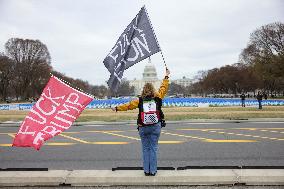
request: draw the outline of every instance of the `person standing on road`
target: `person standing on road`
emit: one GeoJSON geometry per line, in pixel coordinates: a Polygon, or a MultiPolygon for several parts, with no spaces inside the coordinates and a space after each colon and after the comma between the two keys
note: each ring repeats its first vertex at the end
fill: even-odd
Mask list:
{"type": "Polygon", "coordinates": [[[157,93],[152,83],[146,83],[143,88],[141,96],[137,99],[133,100],[128,103],[111,108],[114,111],[125,111],[134,109],[139,108],[139,112],[137,120],[137,123],[142,146],[143,166],[145,176],[155,176],[157,172],[157,161],[158,141],[160,136],[161,128],[165,126],[164,115],[161,108],[162,106],[162,100],[165,96],[168,90],[169,80],[169,76],[170,72],[166,67],[166,73],[162,83],[157,93]]]}
{"type": "Polygon", "coordinates": [[[259,109],[262,109],[262,100],[263,96],[259,90],[258,93],[256,97],[258,101],[259,107],[259,109]]]}
{"type": "Polygon", "coordinates": [[[245,99],[246,97],[244,93],[243,93],[240,95],[242,107],[245,107],[245,99]]]}

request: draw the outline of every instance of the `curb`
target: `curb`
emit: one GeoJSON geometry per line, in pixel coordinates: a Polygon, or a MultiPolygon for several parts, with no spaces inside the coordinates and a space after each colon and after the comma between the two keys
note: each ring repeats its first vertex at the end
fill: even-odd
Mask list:
{"type": "Polygon", "coordinates": [[[219,185],[284,185],[284,169],[193,169],[189,170],[173,171],[160,170],[156,176],[152,177],[145,177],[143,171],[122,171],[100,170],[61,170],[39,171],[4,171],[0,172],[0,186],[67,186],[130,186],[174,186],[219,185]]]}

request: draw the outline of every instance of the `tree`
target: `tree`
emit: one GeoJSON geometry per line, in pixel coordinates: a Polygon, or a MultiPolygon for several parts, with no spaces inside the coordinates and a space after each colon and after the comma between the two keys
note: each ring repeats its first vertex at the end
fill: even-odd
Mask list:
{"type": "Polygon", "coordinates": [[[243,92],[253,91],[258,88],[259,84],[258,78],[252,70],[250,66],[240,63],[235,63],[237,64],[222,66],[224,67],[216,68],[212,69],[207,72],[207,75],[204,75],[202,79],[191,87],[191,90],[196,93],[203,94],[214,94],[233,93],[235,94],[243,92]]]}
{"type": "MultiPolygon", "coordinates": [[[[134,92],[135,88],[132,86],[130,86],[129,81],[127,79],[123,78],[118,89],[116,93],[117,96],[130,96],[134,94],[134,92]]],[[[112,96],[114,96],[113,94],[112,96]]]]}
{"type": "Polygon", "coordinates": [[[170,82],[168,95],[172,95],[183,94],[185,93],[185,87],[182,86],[178,84],[172,82],[171,84],[170,82]]]}
{"type": "Polygon", "coordinates": [[[98,98],[102,98],[108,95],[108,91],[109,92],[106,86],[102,85],[98,86],[96,85],[94,86],[90,84],[86,81],[84,81],[80,79],[74,79],[65,75],[65,74],[58,72],[54,70],[53,69],[52,74],[55,76],[63,80],[70,86],[78,90],[82,90],[81,91],[92,95],[98,98]]]}
{"type": "Polygon", "coordinates": [[[93,94],[93,86],[91,85],[86,81],[84,81],[80,79],[74,79],[65,75],[65,74],[58,72],[54,70],[52,70],[52,74],[60,79],[62,79],[64,81],[70,86],[76,89],[86,93],[93,94]]]}
{"type": "Polygon", "coordinates": [[[49,74],[51,70],[50,62],[51,60],[49,52],[46,46],[41,41],[37,40],[24,39],[16,38],[11,38],[6,42],[5,47],[6,51],[6,55],[10,58],[15,62],[15,77],[13,81],[13,88],[15,89],[16,97],[22,96],[25,99],[32,97],[38,96],[42,90],[47,81],[49,77],[49,74]]]}
{"type": "Polygon", "coordinates": [[[95,97],[99,98],[103,98],[108,95],[108,88],[106,86],[102,85],[97,85],[92,87],[92,90],[91,95],[92,93],[95,97]]]}
{"type": "Polygon", "coordinates": [[[7,99],[8,95],[8,88],[12,82],[13,78],[14,67],[15,65],[13,61],[6,56],[4,54],[0,53],[0,92],[1,98],[4,102],[7,99]]]}
{"type": "Polygon", "coordinates": [[[238,68],[239,81],[238,79],[238,91],[239,93],[243,92],[247,92],[254,91],[259,88],[260,88],[261,84],[259,78],[251,66],[240,63],[234,65],[238,68]]]}
{"type": "Polygon", "coordinates": [[[188,87],[188,91],[191,93],[201,95],[199,96],[204,96],[206,92],[205,90],[204,83],[204,79],[208,74],[208,70],[201,70],[199,71],[198,71],[196,75],[194,77],[193,81],[194,81],[192,85],[188,87]]]}
{"type": "Polygon", "coordinates": [[[197,81],[192,85],[190,90],[195,93],[202,95],[208,93],[232,93],[236,94],[242,92],[247,92],[254,91],[257,89],[261,89],[272,92],[282,92],[284,97],[284,24],[280,23],[273,23],[260,27],[251,34],[249,42],[246,48],[241,51],[240,58],[240,63],[225,66],[209,70],[203,75],[201,71],[197,76],[197,81]]]}
{"type": "Polygon", "coordinates": [[[284,24],[279,22],[269,24],[261,27],[256,30],[251,34],[249,42],[246,48],[242,52],[240,56],[240,60],[245,63],[253,67],[253,69],[260,78],[262,83],[262,87],[264,90],[275,91],[283,90],[284,84],[284,63],[283,65],[284,59],[284,24]]]}

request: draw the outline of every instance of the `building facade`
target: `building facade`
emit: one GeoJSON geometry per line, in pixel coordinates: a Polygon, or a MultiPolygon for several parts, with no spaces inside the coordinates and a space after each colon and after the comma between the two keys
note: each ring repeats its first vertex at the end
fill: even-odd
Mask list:
{"type": "MultiPolygon", "coordinates": [[[[141,80],[137,79],[131,80],[129,82],[130,86],[134,86],[135,90],[135,95],[137,95],[141,94],[143,87],[145,84],[146,83],[152,83],[154,86],[156,90],[158,90],[161,84],[162,80],[158,79],[156,69],[154,65],[153,65],[150,60],[149,62],[145,67],[142,75],[142,79],[141,80]]],[[[190,86],[192,83],[192,79],[191,79],[184,77],[182,79],[172,80],[169,81],[185,87],[190,86]]]]}
{"type": "Polygon", "coordinates": [[[141,94],[143,87],[145,84],[146,83],[152,83],[156,90],[159,88],[162,81],[158,79],[156,69],[154,65],[150,62],[145,66],[142,76],[143,74],[142,80],[136,80],[138,79],[130,80],[129,82],[130,86],[134,86],[135,90],[135,95],[137,95],[141,94]]]}
{"type": "Polygon", "coordinates": [[[172,82],[182,86],[184,87],[188,87],[188,86],[192,85],[192,79],[188,78],[185,77],[185,76],[181,79],[173,80],[172,82]]]}

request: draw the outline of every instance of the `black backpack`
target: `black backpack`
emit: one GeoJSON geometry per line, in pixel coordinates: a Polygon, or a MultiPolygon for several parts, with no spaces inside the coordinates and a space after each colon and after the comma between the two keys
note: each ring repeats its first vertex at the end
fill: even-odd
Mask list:
{"type": "Polygon", "coordinates": [[[161,109],[162,103],[162,99],[158,97],[149,98],[151,97],[145,98],[141,98],[140,96],[138,105],[139,109],[139,112],[137,122],[139,126],[143,126],[157,124],[155,123],[161,122],[163,127],[165,126],[164,115],[161,109]]]}

